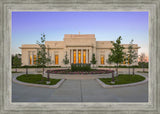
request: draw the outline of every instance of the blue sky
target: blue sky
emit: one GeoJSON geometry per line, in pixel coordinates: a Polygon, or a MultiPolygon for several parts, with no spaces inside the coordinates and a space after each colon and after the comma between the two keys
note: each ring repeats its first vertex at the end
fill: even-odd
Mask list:
{"type": "Polygon", "coordinates": [[[22,51],[18,48],[23,44],[35,44],[37,40],[40,40],[41,34],[44,33],[46,34],[46,40],[49,41],[63,41],[64,34],[78,34],[79,31],[82,34],[95,34],[97,42],[98,41],[114,41],[120,36],[122,36],[122,43],[126,44],[130,42],[132,38],[133,40],[134,38],[134,43],[138,44],[141,48],[139,50],[139,54],[143,52],[148,56],[148,51],[149,47],[148,42],[148,12],[12,12],[12,54],[19,53],[22,51]]]}

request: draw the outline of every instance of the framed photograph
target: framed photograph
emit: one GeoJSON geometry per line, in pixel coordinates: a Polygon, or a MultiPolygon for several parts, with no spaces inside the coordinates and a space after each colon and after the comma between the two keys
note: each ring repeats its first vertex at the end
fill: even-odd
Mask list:
{"type": "Polygon", "coordinates": [[[92,0],[88,1],[79,0],[75,1],[71,0],[67,1],[28,1],[8,0],[6,1],[0,1],[1,6],[0,19],[1,31],[0,40],[1,44],[0,53],[1,58],[0,61],[0,87],[1,95],[0,99],[1,107],[0,109],[1,113],[77,113],[122,113],[126,114],[131,113],[151,113],[156,114],[160,113],[159,87],[160,59],[160,49],[158,44],[160,43],[159,34],[159,20],[160,0],[150,1],[143,0],[141,1],[126,1],[120,0],[112,1],[108,0],[96,1],[92,0]]]}

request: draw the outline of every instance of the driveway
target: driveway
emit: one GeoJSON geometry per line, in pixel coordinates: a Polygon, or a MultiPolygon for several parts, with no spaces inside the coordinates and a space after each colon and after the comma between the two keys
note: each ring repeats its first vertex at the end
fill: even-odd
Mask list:
{"type": "Polygon", "coordinates": [[[94,79],[89,79],[91,80],[65,80],[63,84],[58,88],[56,89],[44,88],[27,86],[14,83],[12,83],[12,102],[148,102],[148,83],[147,83],[140,85],[130,87],[114,88],[104,88],[99,85],[94,79]]]}

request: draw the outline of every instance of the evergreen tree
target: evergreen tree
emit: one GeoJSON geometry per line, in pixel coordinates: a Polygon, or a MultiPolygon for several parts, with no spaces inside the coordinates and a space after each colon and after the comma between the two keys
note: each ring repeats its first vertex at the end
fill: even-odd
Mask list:
{"type": "Polygon", "coordinates": [[[115,41],[117,42],[112,42],[113,48],[111,50],[111,54],[109,54],[109,57],[108,57],[110,61],[116,64],[116,76],[118,76],[118,69],[119,63],[122,63],[124,59],[124,55],[125,53],[123,51],[124,48],[121,44],[121,40],[122,40],[121,36],[115,41]]]}
{"type": "Polygon", "coordinates": [[[13,61],[12,62],[14,67],[16,67],[16,73],[17,71],[17,67],[20,67],[21,65],[21,60],[18,56],[18,54],[17,54],[13,57],[13,61]]]}
{"type": "Polygon", "coordinates": [[[92,55],[92,60],[90,61],[92,65],[93,63],[93,67],[95,65],[97,61],[96,60],[94,52],[92,55]]]}
{"type": "Polygon", "coordinates": [[[63,62],[66,66],[69,62],[69,60],[67,56],[68,56],[66,51],[65,58],[64,57],[63,62]]]}
{"type": "Polygon", "coordinates": [[[50,62],[50,58],[47,58],[46,54],[47,55],[46,49],[45,42],[46,37],[45,39],[45,34],[41,34],[41,41],[39,42],[38,40],[37,43],[39,45],[40,49],[38,49],[37,56],[38,56],[36,62],[37,66],[42,66],[43,68],[43,77],[44,75],[44,68],[46,64],[46,63],[50,62]]]}
{"type": "MultiPolygon", "coordinates": [[[[130,44],[129,44],[127,58],[128,58],[129,70],[129,76],[130,74],[130,65],[132,64],[136,62],[137,62],[137,58],[138,56],[136,52],[133,48],[133,40],[131,40],[130,44]]],[[[134,74],[134,66],[132,65],[133,71],[133,76],[134,74]]]]}

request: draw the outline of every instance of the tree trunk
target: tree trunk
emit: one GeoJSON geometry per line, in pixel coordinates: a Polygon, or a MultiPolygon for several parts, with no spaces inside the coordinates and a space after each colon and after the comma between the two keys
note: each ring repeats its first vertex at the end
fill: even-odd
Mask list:
{"type": "Polygon", "coordinates": [[[28,75],[28,68],[26,68],[26,75],[28,75]]]}
{"type": "Polygon", "coordinates": [[[114,70],[112,73],[112,82],[116,81],[114,79],[114,70]]]}
{"type": "Polygon", "coordinates": [[[50,78],[50,75],[48,71],[47,76],[48,82],[50,78]]]}
{"type": "Polygon", "coordinates": [[[43,69],[42,77],[41,81],[45,81],[43,80],[44,74],[44,66],[43,69]]]}
{"type": "Polygon", "coordinates": [[[130,64],[129,66],[129,76],[130,74],[130,64]]]}
{"type": "Polygon", "coordinates": [[[17,71],[17,66],[16,68],[16,73],[17,71]]]}
{"type": "Polygon", "coordinates": [[[43,77],[44,75],[44,66],[43,68],[43,77]]]}
{"type": "Polygon", "coordinates": [[[116,75],[118,78],[118,65],[117,63],[116,75]]]}
{"type": "Polygon", "coordinates": [[[143,67],[143,73],[144,71],[144,65],[143,67]]]}
{"type": "Polygon", "coordinates": [[[134,70],[134,66],[133,69],[133,75],[135,75],[134,70]]]}

